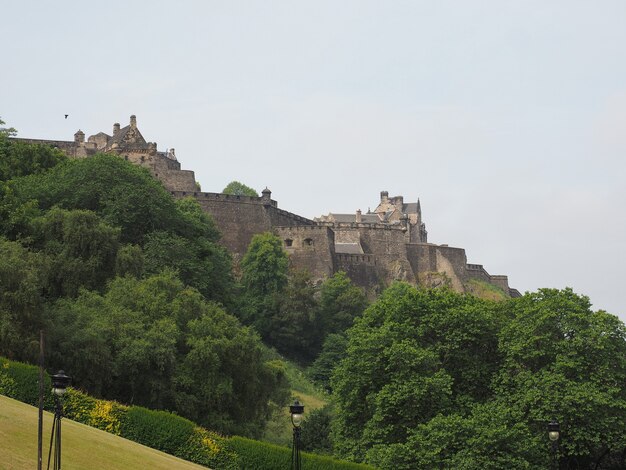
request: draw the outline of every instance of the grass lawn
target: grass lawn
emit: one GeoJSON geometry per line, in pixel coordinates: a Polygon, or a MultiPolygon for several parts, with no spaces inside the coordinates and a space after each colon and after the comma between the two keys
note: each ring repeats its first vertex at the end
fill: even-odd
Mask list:
{"type": "MultiPolygon", "coordinates": [[[[207,468],[180,459],[122,438],[64,418],[62,424],[62,470],[93,470],[97,469],[118,470],[167,470],[190,470],[207,468]]],[[[37,408],[0,395],[0,470],[32,470],[37,468],[37,429],[38,413],[37,408]]],[[[46,468],[53,416],[45,411],[44,416],[43,449],[43,468],[46,468]]]]}

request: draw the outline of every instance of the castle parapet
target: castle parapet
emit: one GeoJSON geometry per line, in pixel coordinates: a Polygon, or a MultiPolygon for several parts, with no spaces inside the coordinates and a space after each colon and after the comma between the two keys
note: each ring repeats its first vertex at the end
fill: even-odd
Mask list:
{"type": "Polygon", "coordinates": [[[406,227],[404,227],[399,224],[367,223],[346,222],[315,222],[319,225],[329,227],[336,230],[361,230],[365,229],[376,230],[401,231],[403,232],[406,231],[406,227]]]}

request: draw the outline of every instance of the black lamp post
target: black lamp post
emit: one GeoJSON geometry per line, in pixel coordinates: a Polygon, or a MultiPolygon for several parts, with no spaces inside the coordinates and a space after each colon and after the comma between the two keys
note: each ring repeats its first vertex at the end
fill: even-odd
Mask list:
{"type": "Polygon", "coordinates": [[[304,406],[302,405],[296,400],[290,407],[291,420],[293,427],[293,436],[292,453],[291,470],[301,470],[300,447],[300,427],[302,422],[304,410],[304,406]]]}
{"type": "Polygon", "coordinates": [[[50,459],[52,452],[53,447],[54,449],[53,470],[61,470],[61,421],[63,414],[63,410],[61,398],[65,393],[70,380],[70,379],[62,369],[58,373],[52,376],[52,390],[55,400],[55,407],[50,444],[47,469],[49,470],[50,466],[50,459]]]}
{"type": "Polygon", "coordinates": [[[558,467],[557,462],[557,458],[558,442],[560,435],[560,426],[559,422],[553,419],[547,426],[548,436],[552,444],[552,452],[553,466],[556,470],[558,467]]]}

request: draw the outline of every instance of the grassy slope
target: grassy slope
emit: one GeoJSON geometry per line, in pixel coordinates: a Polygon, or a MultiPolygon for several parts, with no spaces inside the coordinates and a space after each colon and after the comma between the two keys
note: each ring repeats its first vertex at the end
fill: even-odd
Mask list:
{"type": "MultiPolygon", "coordinates": [[[[288,379],[291,386],[291,391],[293,398],[299,400],[305,407],[305,414],[316,409],[323,407],[329,400],[329,396],[314,385],[304,373],[303,368],[288,360],[281,356],[275,351],[268,348],[267,355],[272,359],[279,359],[284,362],[288,379]]],[[[281,409],[274,410],[271,418],[267,424],[261,440],[279,445],[287,446],[291,446],[292,434],[292,429],[288,406],[281,409]]]]}
{"type": "MultiPolygon", "coordinates": [[[[181,470],[203,469],[204,467],[188,462],[108,433],[65,419],[62,423],[62,462],[64,470],[93,469],[122,470],[164,470],[168,469],[181,470]]],[[[0,470],[31,470],[37,468],[37,408],[0,395],[0,470]]],[[[43,450],[44,454],[43,467],[46,468],[52,420],[52,414],[45,412],[44,417],[43,450]]]]}

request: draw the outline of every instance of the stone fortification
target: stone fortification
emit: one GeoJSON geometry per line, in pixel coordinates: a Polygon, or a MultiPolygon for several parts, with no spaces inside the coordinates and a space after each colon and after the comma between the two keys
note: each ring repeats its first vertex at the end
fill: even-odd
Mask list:
{"type": "Polygon", "coordinates": [[[509,287],[507,275],[490,275],[480,264],[468,264],[464,249],[429,243],[419,200],[414,203],[405,203],[403,196],[389,197],[387,190],[381,192],[379,206],[365,214],[358,210],[351,214],[333,213],[311,220],[278,208],[278,203],[271,198],[271,192],[266,188],[260,197],[239,196],[198,191],[193,171],[182,170],[173,149],[163,152],[158,151],[156,143],[146,141],[137,127],[136,117],[132,115],[129,124],[122,128],[115,122],[111,135],[101,132],[86,139],[83,131],[76,131],[73,141],[62,141],[27,139],[14,139],[27,142],[47,144],[59,148],[72,158],[87,158],[99,152],[111,153],[148,169],[176,198],[191,197],[196,199],[205,212],[211,215],[222,234],[222,242],[232,253],[236,263],[241,258],[255,234],[271,231],[281,238],[294,268],[308,270],[316,281],[320,282],[338,271],[345,271],[355,284],[363,287],[372,296],[395,280],[405,281],[415,285],[436,286],[446,284],[461,292],[468,291],[468,283],[477,281],[498,287],[507,295],[518,296],[519,292],[509,287]]]}
{"type": "Polygon", "coordinates": [[[14,140],[30,143],[46,144],[58,148],[72,158],[87,158],[98,153],[108,153],[117,155],[126,160],[146,168],[157,178],[161,181],[166,188],[173,191],[195,191],[197,187],[193,171],[181,170],[181,164],[177,161],[174,148],[163,152],[158,151],[156,143],[146,141],[137,126],[136,116],[131,115],[129,125],[121,128],[119,123],[113,124],[112,135],[102,132],[92,135],[86,141],[84,132],[80,129],[75,133],[72,141],[28,139],[15,138],[14,140]]]}

